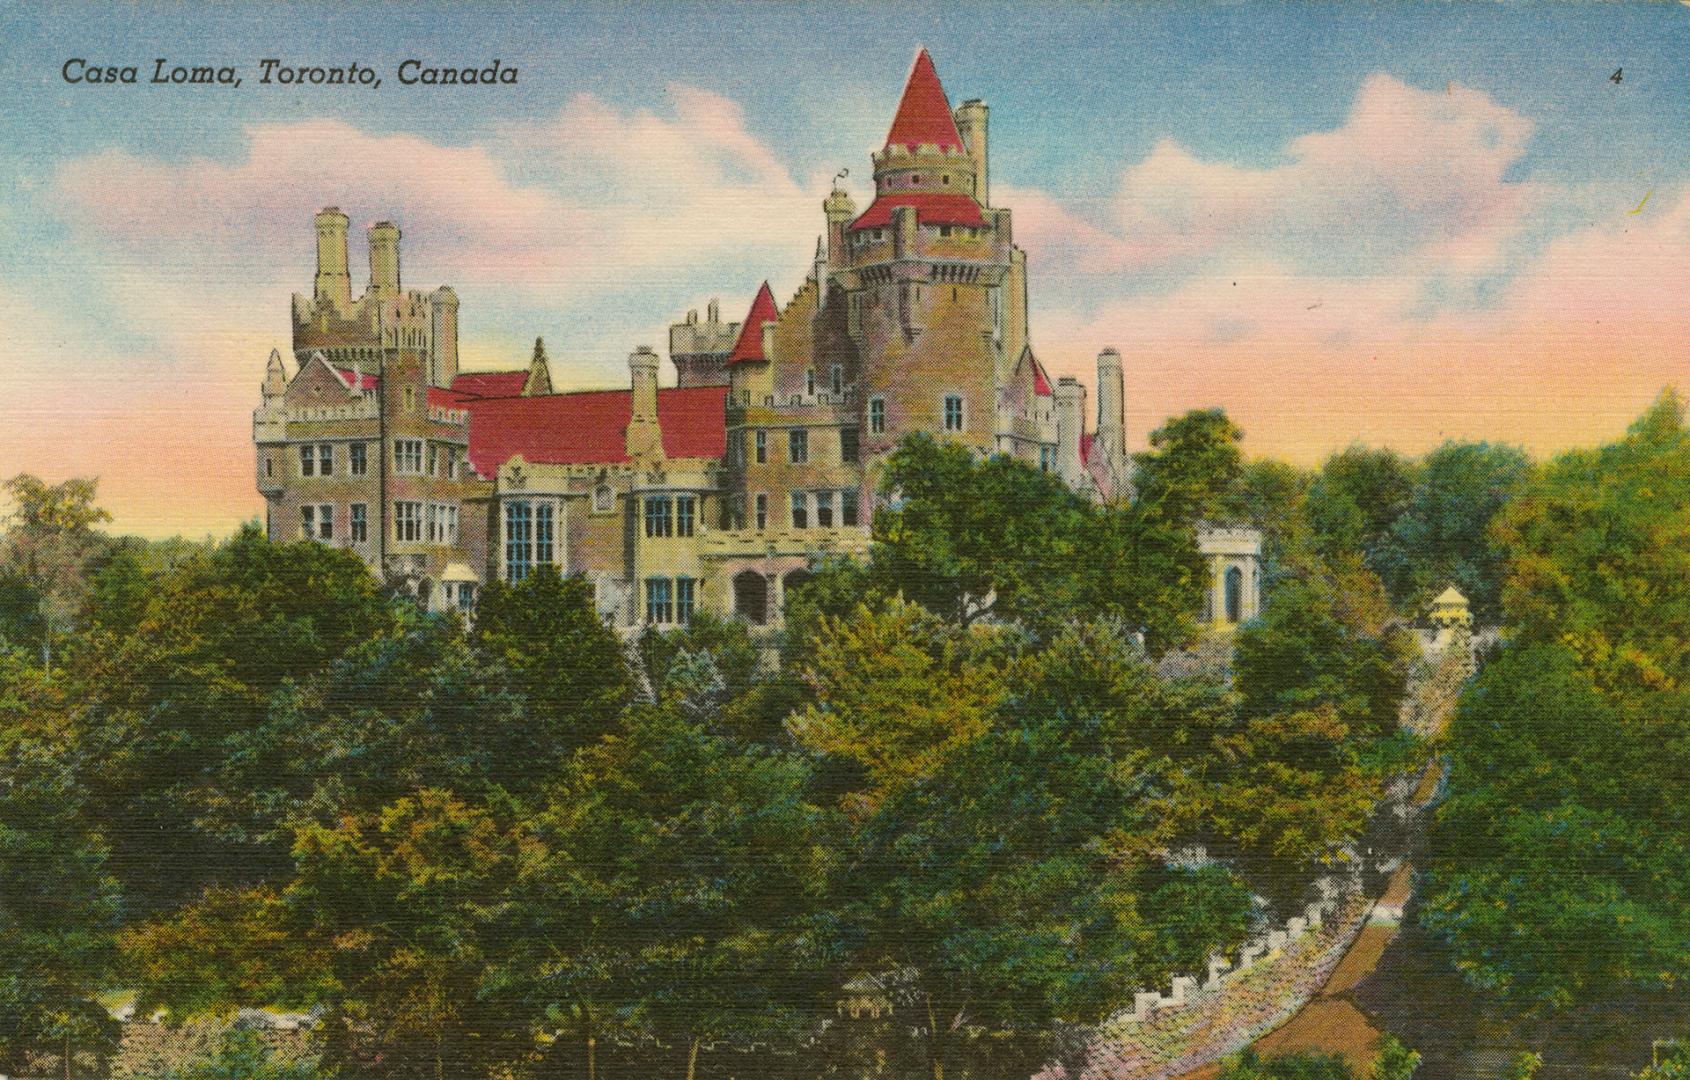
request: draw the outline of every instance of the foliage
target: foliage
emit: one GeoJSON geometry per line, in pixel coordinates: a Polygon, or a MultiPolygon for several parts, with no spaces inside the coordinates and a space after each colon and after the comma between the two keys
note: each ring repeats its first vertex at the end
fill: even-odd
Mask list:
{"type": "Polygon", "coordinates": [[[1135,455],[1135,483],[1139,501],[1157,512],[1163,519],[1188,523],[1226,517],[1242,476],[1243,466],[1240,445],[1244,433],[1218,408],[1191,411],[1169,421],[1149,435],[1150,451],[1135,455]]]}
{"type": "Polygon", "coordinates": [[[1669,988],[1690,975],[1690,918],[1681,899],[1690,880],[1690,854],[1684,807],[1690,788],[1690,699],[1681,693],[1644,693],[1632,700],[1603,692],[1569,649],[1552,644],[1507,651],[1485,669],[1463,700],[1452,735],[1451,796],[1440,811],[1435,839],[1437,856],[1421,919],[1449,943],[1470,980],[1507,998],[1558,1006],[1605,997],[1629,985],[1669,988]]]}
{"type": "Polygon", "coordinates": [[[1671,989],[1690,976],[1690,911],[1683,903],[1690,876],[1690,693],[1682,685],[1687,584],[1682,539],[1687,513],[1685,467],[1690,451],[1677,399],[1666,394],[1615,445],[1560,455],[1507,511],[1496,532],[1511,569],[1504,597],[1513,643],[1484,669],[1462,698],[1451,732],[1448,798],[1439,811],[1422,921],[1447,943],[1468,979],[1512,1003],[1557,1008],[1607,998],[1634,988],[1671,989]]]}
{"type": "Polygon", "coordinates": [[[1055,643],[1043,663],[1092,672],[1096,677],[1068,682],[1029,673],[980,737],[958,746],[923,783],[903,786],[878,805],[857,834],[854,849],[857,914],[867,933],[855,965],[866,973],[906,972],[935,1080],[951,1060],[990,1052],[995,1074],[1030,1068],[1043,1060],[1060,1025],[1096,1023],[1129,994],[1158,962],[1143,950],[1152,933],[1141,911],[1133,867],[1134,840],[1156,832],[1159,755],[1138,745],[1159,706],[1156,681],[1144,663],[1120,647],[1101,660],[1072,633],[1055,643]],[[981,1043],[963,1037],[977,1028],[988,1037],[981,1043]]]}
{"type": "Polygon", "coordinates": [[[918,434],[905,439],[888,459],[882,486],[898,495],[893,505],[876,512],[873,523],[873,563],[878,579],[942,617],[966,625],[988,614],[1002,620],[1021,618],[1036,622],[1052,618],[1050,585],[1067,577],[1084,553],[1077,541],[1092,506],[1055,477],[1002,454],[979,461],[967,447],[918,434]]]}
{"type": "Polygon", "coordinates": [[[1690,1076],[1690,1044],[1678,1043],[1665,1048],[1665,1053],[1658,1053],[1655,1061],[1636,1075],[1635,1080],[1684,1080],[1690,1076]]]}
{"type": "Polygon", "coordinates": [[[471,637],[478,649],[507,673],[508,683],[525,698],[528,722],[536,727],[535,741],[564,753],[589,743],[610,729],[619,710],[630,700],[633,686],[620,641],[596,610],[592,581],[581,575],[560,576],[554,566],[540,566],[514,586],[495,579],[481,592],[471,637]]]}
{"type": "Polygon", "coordinates": [[[0,1050],[0,1070],[13,1075],[24,1071],[24,1056],[32,1051],[59,1054],[89,1053],[102,1061],[117,1049],[118,1029],[97,1001],[113,957],[120,890],[107,869],[105,843],[89,826],[85,793],[77,777],[75,748],[41,728],[40,718],[28,715],[53,703],[42,700],[53,693],[36,672],[25,669],[17,659],[0,656],[0,883],[0,1050]]]}
{"type": "Polygon", "coordinates": [[[332,984],[326,956],[276,890],[265,886],[243,891],[213,886],[200,900],[152,921],[126,928],[120,938],[125,970],[137,989],[134,1014],[148,1017],[161,1007],[177,1018],[220,1013],[236,1003],[305,1008],[327,994],[332,984]]]}
{"type": "Polygon", "coordinates": [[[1421,1064],[1421,1053],[1409,1048],[1393,1035],[1387,1034],[1382,1038],[1380,1046],[1371,1064],[1370,1080],[1410,1080],[1421,1064]]]}
{"type": "Polygon", "coordinates": [[[989,714],[1002,699],[1001,677],[1009,636],[1004,631],[956,626],[914,604],[895,599],[879,614],[860,607],[852,618],[822,618],[809,662],[799,675],[810,687],[813,699],[788,721],[798,742],[817,753],[847,758],[863,768],[867,785],[853,801],[868,808],[901,787],[932,774],[950,752],[978,737],[987,726],[989,714]]]}
{"type": "Polygon", "coordinates": [[[1574,451],[1557,456],[1531,490],[1508,509],[1497,531],[1511,558],[1504,599],[1513,636],[1522,641],[1561,641],[1574,648],[1603,684],[1618,689],[1639,684],[1659,688],[1681,684],[1690,674],[1690,546],[1681,541],[1690,526],[1690,439],[1678,397],[1666,393],[1615,443],[1593,451],[1574,451]]]}
{"type": "Polygon", "coordinates": [[[379,1075],[417,1076],[470,1075],[496,1061],[512,1059],[528,1044],[528,1033],[485,1007],[479,991],[490,970],[498,938],[490,933],[514,875],[523,843],[522,830],[501,823],[491,812],[442,790],[425,788],[396,800],[373,815],[343,818],[331,826],[301,821],[292,848],[299,872],[286,897],[327,952],[335,985],[329,995],[336,1007],[328,1025],[325,1057],[338,1064],[382,1065],[379,1075]]]}
{"type": "Polygon", "coordinates": [[[288,1061],[278,1060],[254,1030],[234,1029],[226,1033],[214,1055],[179,1069],[172,1069],[158,1076],[142,1080],[325,1080],[334,1073],[322,1070],[313,1060],[288,1061]]]}
{"type": "Polygon", "coordinates": [[[252,816],[251,792],[228,783],[229,773],[269,711],[271,695],[285,685],[318,674],[350,649],[389,630],[393,615],[363,563],[354,553],[313,543],[273,544],[253,525],[214,549],[191,555],[160,578],[138,628],[87,657],[72,675],[86,706],[92,792],[100,819],[126,823],[112,837],[111,863],[136,911],[147,913],[193,897],[215,876],[236,883],[286,870],[286,852],[252,816]]]}
{"type": "Polygon", "coordinates": [[[826,810],[808,801],[808,770],[801,757],[716,736],[670,707],[639,705],[629,710],[620,729],[580,755],[566,794],[536,824],[545,854],[525,866],[522,890],[533,906],[517,905],[509,915],[527,927],[530,945],[543,951],[530,1001],[588,1037],[612,1024],[637,1028],[674,1048],[673,1068],[685,1054],[690,1071],[702,1042],[790,1041],[833,1007],[817,922],[834,870],[826,810]]]}
{"type": "Polygon", "coordinates": [[[1369,558],[1400,610],[1417,612],[1451,582],[1468,597],[1476,620],[1489,623],[1497,616],[1505,560],[1489,530],[1499,511],[1528,485],[1532,475],[1532,462],[1521,449],[1500,444],[1447,442],[1423,458],[1409,502],[1369,558]]]}
{"type": "MultiPolygon", "coordinates": [[[[2,485],[13,506],[0,555],[0,565],[34,597],[39,615],[33,626],[39,635],[42,665],[51,670],[54,633],[68,630],[87,590],[86,565],[100,545],[94,526],[111,519],[109,513],[94,504],[97,480],[77,477],[52,486],[29,474],[17,474],[2,485]]],[[[12,591],[14,604],[19,597],[15,584],[12,591]]]]}
{"type": "Polygon", "coordinates": [[[1356,553],[1375,557],[1399,518],[1408,510],[1417,480],[1417,466],[1388,448],[1370,448],[1357,443],[1329,457],[1310,487],[1306,510],[1316,552],[1328,556],[1344,553],[1356,553]]]}
{"type": "Polygon", "coordinates": [[[1543,1056],[1539,1053],[1527,1051],[1521,1051],[1512,1059],[1504,1076],[1504,1080],[1534,1080],[1543,1065],[1543,1056]]]}

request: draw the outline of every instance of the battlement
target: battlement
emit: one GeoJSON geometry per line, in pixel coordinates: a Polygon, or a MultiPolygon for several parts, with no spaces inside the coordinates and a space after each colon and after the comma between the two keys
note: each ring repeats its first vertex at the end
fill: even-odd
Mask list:
{"type": "Polygon", "coordinates": [[[1260,556],[1262,550],[1263,534],[1259,529],[1246,526],[1234,526],[1200,523],[1197,530],[1197,539],[1200,552],[1205,555],[1260,556]]]}

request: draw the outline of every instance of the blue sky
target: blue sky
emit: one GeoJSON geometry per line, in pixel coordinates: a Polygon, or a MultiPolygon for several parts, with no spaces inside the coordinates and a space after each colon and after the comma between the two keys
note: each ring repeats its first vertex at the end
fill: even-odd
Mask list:
{"type": "MultiPolygon", "coordinates": [[[[1615,300],[1613,392],[1593,409],[1566,396],[1591,383],[1592,344],[1578,344],[1545,369],[1521,330],[1588,294],[1573,278],[1674,270],[1690,173],[1690,5],[1660,4],[499,4],[57,5],[0,12],[0,161],[16,182],[0,195],[0,313],[21,327],[0,390],[26,407],[0,455],[41,471],[99,471],[135,528],[221,528],[254,511],[244,427],[265,352],[287,340],[287,292],[310,287],[310,211],[339,202],[358,226],[391,215],[405,228],[406,283],[458,287],[471,362],[516,363],[541,333],[572,386],[621,382],[625,353],[713,294],[735,318],[765,276],[786,296],[805,270],[829,176],[846,166],[859,199],[917,45],[929,47],[953,102],[979,95],[991,105],[994,201],[1010,206],[1033,261],[1034,341],[1052,367],[1081,374],[1104,343],[1140,350],[1142,394],[1128,404],[1135,439],[1174,407],[1217,402],[1238,410],[1259,451],[1309,460],[1356,437],[1419,449],[1445,436],[1489,433],[1545,451],[1601,433],[1686,359],[1671,297],[1615,300]],[[108,429],[202,431],[161,443],[174,484],[214,467],[237,477],[206,510],[157,503],[126,468],[64,443],[52,412],[62,407],[108,429]],[[151,68],[152,59],[240,66],[241,89],[67,86],[59,71],[67,58],[151,68]],[[261,57],[296,63],[374,65],[386,78],[381,90],[257,86],[261,57]],[[518,87],[432,89],[397,85],[393,69],[407,57],[445,63],[517,65],[518,87]],[[190,426],[185,405],[119,393],[190,376],[208,388],[190,426]],[[1323,384],[1376,377],[1378,424],[1361,423],[1353,399],[1321,397],[1323,384]],[[1463,358],[1495,375],[1459,396],[1463,358]],[[1278,397],[1240,382],[1253,369],[1272,373],[1278,397]],[[68,368],[87,378],[73,401],[54,383],[68,368]],[[1428,364],[1442,396],[1410,392],[1428,364]],[[1310,312],[1307,325],[1277,320],[1279,308],[1310,312]],[[1545,412],[1591,419],[1546,429],[1545,412]],[[1541,397],[1509,410],[1525,384],[1541,397]]],[[[1604,310],[1553,338],[1595,331],[1604,310]]]]}

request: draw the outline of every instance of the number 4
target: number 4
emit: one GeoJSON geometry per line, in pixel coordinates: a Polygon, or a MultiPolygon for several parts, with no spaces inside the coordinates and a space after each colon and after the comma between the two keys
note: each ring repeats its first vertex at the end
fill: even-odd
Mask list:
{"type": "Polygon", "coordinates": [[[1623,80],[1623,68],[1619,68],[1609,77],[1609,81],[1619,85],[1623,80]]]}

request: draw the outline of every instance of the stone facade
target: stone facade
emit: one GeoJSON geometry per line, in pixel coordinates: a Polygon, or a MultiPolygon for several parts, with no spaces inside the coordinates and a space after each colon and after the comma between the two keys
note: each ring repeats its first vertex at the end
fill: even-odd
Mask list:
{"type": "MultiPolygon", "coordinates": [[[[1121,356],[1107,348],[1097,358],[1097,419],[1089,427],[1086,389],[1072,378],[1053,383],[1031,347],[1025,254],[1014,244],[1011,211],[989,203],[988,109],[978,100],[952,110],[925,50],[915,63],[883,149],[872,156],[875,198],[863,212],[837,187],[822,202],[824,229],[808,276],[782,306],[765,283],[742,321],[722,322],[717,302],[670,327],[669,354],[678,385],[659,390],[660,357],[646,346],[632,351],[627,390],[556,394],[541,344],[524,370],[470,373],[457,370],[457,296],[447,287],[428,293],[400,290],[400,230],[386,222],[370,228],[370,285],[351,299],[345,216],[332,206],[316,215],[317,271],[313,295],[293,297],[293,372],[272,352],[253,429],[270,536],[350,545],[387,579],[404,583],[429,604],[471,607],[477,586],[495,576],[513,580],[544,561],[593,579],[601,611],[619,626],[679,623],[701,609],[777,625],[787,590],[820,555],[865,553],[874,498],[887,454],[914,431],[1025,460],[1101,501],[1131,499],[1121,356]]],[[[1230,529],[1203,540],[1216,570],[1215,612],[1254,615],[1259,572],[1230,529]],[[1229,605],[1225,575],[1238,566],[1248,570],[1241,605],[1229,605]]]]}

